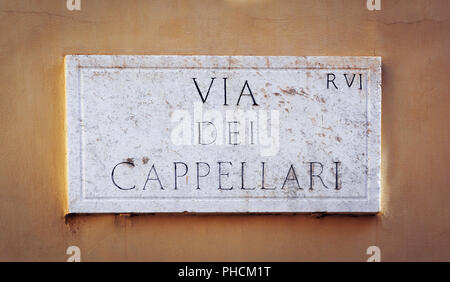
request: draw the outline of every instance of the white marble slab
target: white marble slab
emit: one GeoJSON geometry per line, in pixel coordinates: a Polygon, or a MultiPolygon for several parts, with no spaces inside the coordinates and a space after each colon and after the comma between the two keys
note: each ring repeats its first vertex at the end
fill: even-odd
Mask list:
{"type": "Polygon", "coordinates": [[[380,210],[381,61],[380,57],[247,57],[205,56],[125,56],[75,55],[65,57],[67,113],[69,213],[159,213],[182,212],[219,213],[239,212],[262,213],[300,212],[374,213],[380,210]]]}

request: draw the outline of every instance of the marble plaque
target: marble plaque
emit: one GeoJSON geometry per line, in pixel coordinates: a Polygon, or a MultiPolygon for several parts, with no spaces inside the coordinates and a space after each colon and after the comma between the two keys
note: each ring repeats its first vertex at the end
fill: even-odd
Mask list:
{"type": "Polygon", "coordinates": [[[377,213],[380,207],[381,61],[380,57],[276,57],[242,56],[143,56],[69,55],[65,57],[68,162],[68,213],[162,213],[185,212],[212,213],[276,213],[317,212],[340,213],[377,213]]]}

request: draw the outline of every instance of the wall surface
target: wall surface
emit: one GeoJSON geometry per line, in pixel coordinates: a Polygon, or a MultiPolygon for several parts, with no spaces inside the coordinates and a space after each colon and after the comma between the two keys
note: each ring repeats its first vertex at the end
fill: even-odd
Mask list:
{"type": "Polygon", "coordinates": [[[365,261],[368,257],[365,250],[372,245],[380,247],[382,261],[415,260],[437,261],[450,260],[449,124],[450,96],[448,76],[450,72],[450,0],[382,0],[382,11],[368,11],[365,0],[330,0],[286,1],[264,0],[192,1],[81,0],[81,11],[69,11],[62,0],[0,1],[0,261],[42,260],[65,261],[67,246],[80,246],[82,260],[165,261],[179,260],[326,261],[365,261]],[[382,112],[382,212],[376,216],[357,216],[335,215],[320,217],[309,215],[86,215],[64,216],[67,208],[65,101],[63,58],[67,54],[281,55],[304,56],[381,56],[383,61],[382,112]]]}

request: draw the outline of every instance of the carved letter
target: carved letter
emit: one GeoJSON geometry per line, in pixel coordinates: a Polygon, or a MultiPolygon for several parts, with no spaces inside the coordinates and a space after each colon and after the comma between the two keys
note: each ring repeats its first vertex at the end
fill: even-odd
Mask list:
{"type": "Polygon", "coordinates": [[[253,101],[253,105],[255,106],[259,105],[256,102],[254,97],[250,88],[247,80],[246,80],[242,89],[241,93],[237,102],[237,105],[239,105],[240,100],[242,96],[251,96],[251,97],[253,101]],[[247,87],[247,88],[249,92],[249,94],[243,94],[246,87],[247,87]]]}
{"type": "Polygon", "coordinates": [[[313,177],[315,177],[319,178],[325,188],[328,188],[325,184],[323,180],[320,175],[323,171],[323,167],[322,163],[318,162],[309,162],[310,164],[310,186],[309,190],[313,190],[313,177]],[[313,174],[314,164],[319,164],[321,168],[321,170],[319,174],[313,174]]]}
{"type": "Polygon", "coordinates": [[[329,89],[329,83],[331,82],[334,86],[337,90],[339,88],[335,85],[334,81],[335,79],[335,75],[332,73],[327,73],[327,89],[329,89]],[[330,76],[334,76],[333,77],[330,81],[330,76]]]}
{"type": "Polygon", "coordinates": [[[188,165],[187,167],[186,163],[182,162],[174,162],[174,172],[175,186],[174,188],[176,191],[177,187],[177,177],[181,177],[186,176],[186,175],[188,171],[188,165]],[[182,175],[178,175],[177,172],[177,165],[180,164],[184,165],[185,169],[185,171],[182,175]]]}
{"type": "Polygon", "coordinates": [[[207,99],[210,92],[210,90],[215,79],[216,79],[214,76],[212,79],[211,77],[211,82],[210,84],[207,92],[206,97],[203,97],[203,96],[199,87],[196,81],[196,78],[192,78],[194,82],[200,96],[203,103],[205,103],[207,99]]]}
{"type": "Polygon", "coordinates": [[[196,162],[197,168],[197,188],[195,189],[200,189],[199,182],[200,177],[207,177],[205,176],[209,175],[210,171],[210,167],[208,163],[202,162],[196,162]],[[200,175],[199,170],[199,165],[201,164],[203,164],[207,165],[208,169],[208,172],[206,174],[202,175],[200,175]]]}
{"type": "Polygon", "coordinates": [[[149,180],[157,180],[159,183],[161,190],[165,190],[164,189],[159,178],[155,168],[153,164],[148,174],[147,179],[144,185],[143,189],[144,191],[149,180]],[[150,176],[152,172],[153,170],[155,173],[156,178],[150,178],[150,176]]]}
{"type": "Polygon", "coordinates": [[[114,185],[118,188],[122,190],[130,190],[135,189],[135,185],[130,188],[124,188],[119,186],[116,182],[114,178],[115,169],[120,165],[123,164],[127,164],[129,166],[133,167],[135,166],[134,163],[130,162],[121,162],[114,166],[114,167],[111,174],[112,181],[114,185]]]}
{"type": "Polygon", "coordinates": [[[284,187],[286,183],[289,179],[289,181],[295,180],[297,184],[299,190],[300,189],[304,189],[300,187],[295,171],[293,165],[291,165],[284,182],[282,188],[280,189],[284,189],[284,187]],[[292,170],[293,178],[289,178],[289,176],[292,170]]]}

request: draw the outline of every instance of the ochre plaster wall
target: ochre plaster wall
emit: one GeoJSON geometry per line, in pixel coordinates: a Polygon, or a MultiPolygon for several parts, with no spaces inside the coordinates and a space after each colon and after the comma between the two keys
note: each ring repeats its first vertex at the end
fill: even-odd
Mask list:
{"type": "Polygon", "coordinates": [[[382,260],[450,260],[449,112],[450,108],[449,74],[450,26],[450,0],[382,0],[382,11],[368,11],[365,0],[316,0],[300,1],[250,0],[206,1],[82,0],[82,11],[68,11],[64,0],[2,0],[0,7],[0,261],[47,260],[66,261],[66,247],[73,245],[81,247],[81,260],[128,260],[169,261],[173,260],[338,261],[346,260],[365,261],[367,246],[380,246],[382,260]],[[376,216],[353,216],[335,215],[318,218],[310,215],[81,215],[64,217],[67,203],[65,128],[64,58],[66,54],[284,55],[381,56],[383,61],[382,144],[382,212],[376,216]]]}

